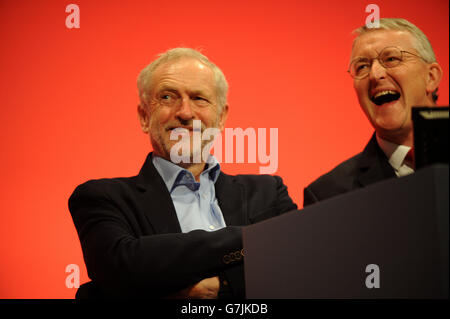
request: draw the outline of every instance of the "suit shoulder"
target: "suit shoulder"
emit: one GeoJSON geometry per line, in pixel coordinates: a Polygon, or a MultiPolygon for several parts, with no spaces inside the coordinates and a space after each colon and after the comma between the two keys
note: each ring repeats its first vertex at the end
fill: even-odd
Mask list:
{"type": "Polygon", "coordinates": [[[310,184],[307,188],[316,190],[331,187],[351,187],[355,178],[357,174],[359,160],[362,153],[358,153],[358,154],[350,158],[339,164],[334,168],[328,172],[322,175],[310,184]]]}
{"type": "MultiPolygon", "coordinates": [[[[282,178],[276,175],[269,175],[265,174],[261,175],[251,174],[241,174],[237,175],[231,176],[232,177],[237,181],[244,184],[260,185],[275,184],[282,183],[282,178]]],[[[229,176],[231,175],[226,175],[229,176]]]]}
{"type": "Polygon", "coordinates": [[[92,179],[85,182],[77,186],[71,196],[71,198],[78,196],[88,195],[93,196],[107,196],[107,194],[113,194],[125,190],[132,188],[135,184],[136,175],[133,177],[105,178],[99,179],[92,179]]]}
{"type": "Polygon", "coordinates": [[[245,189],[246,195],[250,196],[253,194],[257,194],[269,197],[275,194],[282,194],[287,193],[287,187],[279,176],[266,175],[262,175],[242,174],[243,175],[227,176],[232,179],[232,183],[236,183],[245,189]]]}

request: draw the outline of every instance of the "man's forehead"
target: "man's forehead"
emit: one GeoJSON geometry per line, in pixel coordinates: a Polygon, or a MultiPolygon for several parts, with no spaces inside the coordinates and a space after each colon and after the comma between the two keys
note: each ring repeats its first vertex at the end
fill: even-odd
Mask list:
{"type": "Polygon", "coordinates": [[[158,66],[154,72],[154,74],[170,74],[191,75],[189,74],[198,75],[206,75],[210,73],[212,76],[212,70],[206,65],[202,62],[197,59],[189,57],[182,57],[175,60],[168,61],[158,66]]]}
{"type": "Polygon", "coordinates": [[[210,67],[195,58],[186,57],[188,58],[183,57],[178,59],[166,62],[158,66],[153,73],[150,81],[153,88],[159,89],[164,86],[164,87],[173,86],[177,84],[184,84],[192,87],[201,87],[205,88],[211,86],[215,86],[215,81],[214,74],[210,67]]]}
{"type": "Polygon", "coordinates": [[[352,57],[369,55],[375,53],[379,53],[383,48],[393,46],[398,47],[404,49],[409,49],[413,48],[413,43],[414,39],[411,33],[407,31],[399,30],[376,30],[368,32],[357,37],[354,41],[352,51],[352,57]]]}
{"type": "Polygon", "coordinates": [[[181,58],[174,61],[167,62],[157,67],[152,76],[151,85],[153,91],[158,92],[166,90],[171,91],[185,90],[192,93],[213,94],[215,91],[215,80],[213,71],[206,65],[200,61],[194,58],[181,58]]]}

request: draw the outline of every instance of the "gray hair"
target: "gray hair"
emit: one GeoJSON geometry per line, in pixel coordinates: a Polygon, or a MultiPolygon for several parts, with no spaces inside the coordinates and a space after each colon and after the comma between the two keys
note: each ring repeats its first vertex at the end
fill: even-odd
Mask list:
{"type": "MultiPolygon", "coordinates": [[[[379,28],[369,28],[365,25],[353,31],[353,33],[357,35],[353,43],[354,44],[357,38],[362,35],[368,32],[371,32],[382,29],[385,30],[393,30],[404,31],[409,32],[413,36],[415,40],[413,44],[415,49],[419,54],[427,63],[431,63],[436,62],[436,57],[430,42],[424,33],[416,26],[410,22],[405,19],[399,18],[381,18],[379,21],[379,28]]],[[[435,103],[438,98],[437,92],[437,88],[432,94],[432,98],[435,103]]]]}
{"type": "Polygon", "coordinates": [[[152,62],[141,71],[137,79],[137,84],[140,100],[143,105],[147,104],[148,100],[147,94],[151,88],[151,80],[155,71],[160,65],[183,58],[193,58],[208,66],[213,71],[216,87],[217,101],[220,111],[227,103],[228,84],[222,71],[204,55],[198,51],[190,48],[174,48],[158,55],[158,58],[152,62]]]}

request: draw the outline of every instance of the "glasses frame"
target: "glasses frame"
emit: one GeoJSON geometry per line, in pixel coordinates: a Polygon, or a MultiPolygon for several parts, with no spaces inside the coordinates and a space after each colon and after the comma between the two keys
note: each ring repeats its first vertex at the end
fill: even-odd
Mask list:
{"type": "MultiPolygon", "coordinates": [[[[419,55],[405,50],[401,50],[400,48],[393,46],[390,46],[383,48],[380,52],[377,57],[369,59],[370,63],[370,68],[371,68],[375,59],[379,62],[381,66],[382,66],[386,69],[397,67],[399,65],[404,61],[403,54],[407,53],[414,56],[419,58],[426,62],[427,62],[424,58],[419,55]],[[388,67],[384,63],[380,58],[380,57],[385,50],[390,48],[394,48],[398,50],[401,54],[399,63],[397,65],[388,67]]],[[[351,72],[351,68],[354,62],[361,57],[357,57],[351,61],[347,71],[353,79],[358,79],[358,80],[362,79],[366,77],[370,74],[370,71],[366,74],[363,76],[353,76],[351,72]]]]}

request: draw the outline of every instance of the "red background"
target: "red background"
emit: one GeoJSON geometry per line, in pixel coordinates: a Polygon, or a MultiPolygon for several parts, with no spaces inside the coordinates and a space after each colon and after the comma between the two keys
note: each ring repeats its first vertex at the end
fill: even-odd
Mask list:
{"type": "MultiPolygon", "coordinates": [[[[230,110],[227,128],[279,128],[279,162],[277,174],[282,176],[294,201],[302,206],[302,189],[315,178],[362,149],[370,137],[372,129],[359,107],[347,69],[352,39],[351,31],[365,23],[367,1],[230,0],[116,1],[75,1],[80,8],[81,29],[67,29],[65,25],[67,1],[0,1],[0,101],[1,137],[0,242],[0,298],[72,298],[76,291],[65,287],[65,265],[78,264],[81,270],[81,283],[88,280],[79,242],[67,206],[67,199],[77,185],[92,178],[136,175],[150,149],[149,138],[140,131],[136,111],[138,97],[135,83],[138,72],[159,53],[173,47],[184,46],[199,48],[224,71],[230,84],[229,98],[230,110]]],[[[444,71],[439,104],[448,106],[449,28],[448,1],[376,1],[382,17],[403,17],[420,27],[428,35],[444,71]]],[[[222,169],[228,173],[258,173],[258,164],[224,164],[222,169]]]]}

